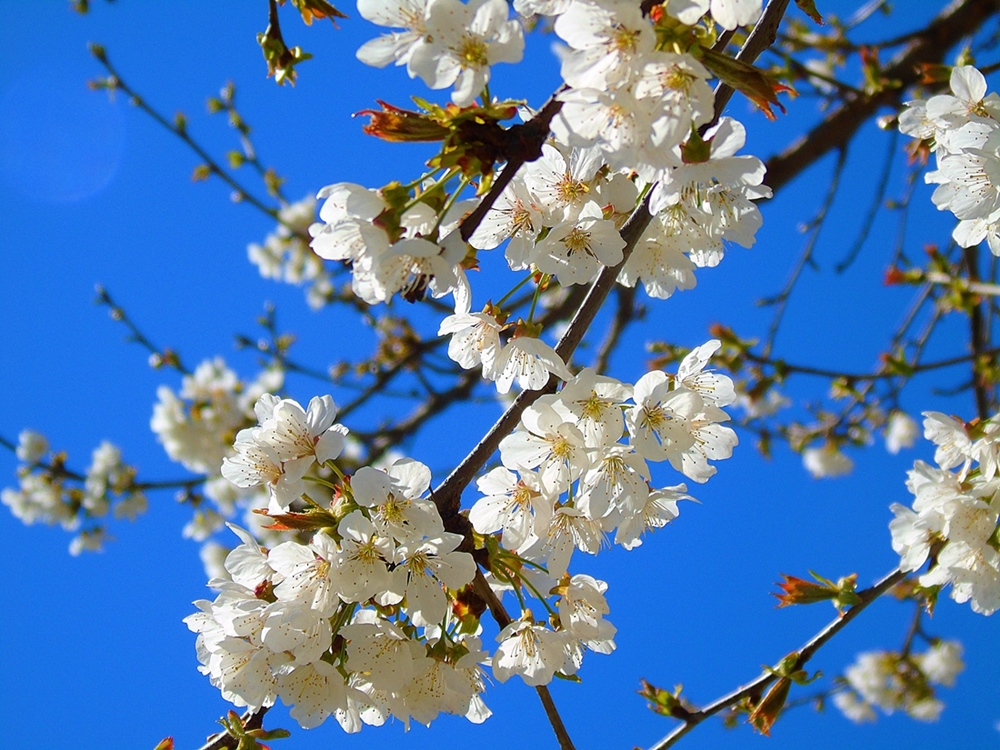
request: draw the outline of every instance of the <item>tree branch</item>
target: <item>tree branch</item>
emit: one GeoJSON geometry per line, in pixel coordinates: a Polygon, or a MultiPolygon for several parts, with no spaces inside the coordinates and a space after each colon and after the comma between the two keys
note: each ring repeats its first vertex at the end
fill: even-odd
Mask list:
{"type": "MultiPolygon", "coordinates": [[[[458,514],[464,490],[498,448],[500,441],[516,428],[525,409],[544,394],[554,392],[558,380],[554,375],[544,388],[534,391],[522,391],[499,419],[475,447],[431,495],[445,523],[458,514]]],[[[602,269],[555,348],[557,354],[568,363],[614,285],[621,269],[652,219],[648,209],[650,192],[648,191],[623,225],[621,235],[625,242],[622,260],[615,266],[602,269]]],[[[789,0],[769,0],[760,20],[737,55],[738,59],[751,63],[773,42],[789,0]]],[[[564,750],[570,750],[572,745],[547,690],[538,690],[554,730],[564,750]]],[[[461,228],[463,239],[469,238],[489,209],[485,200],[467,217],[461,228]]],[[[491,612],[501,627],[511,620],[493,593],[483,590],[481,595],[488,602],[495,600],[491,612]]],[[[716,90],[716,112],[721,112],[733,92],[721,84],[716,90]]],[[[542,110],[546,114],[545,128],[561,107],[554,95],[542,110]]],[[[513,162],[507,162],[502,179],[509,171],[512,177],[521,164],[512,170],[513,162]]],[[[478,590],[489,589],[483,577],[477,573],[478,590]]],[[[494,200],[502,189],[495,184],[490,192],[494,200]]]]}
{"type": "MultiPolygon", "coordinates": [[[[107,85],[110,90],[121,90],[129,96],[132,104],[138,107],[158,123],[179,138],[204,161],[205,166],[210,173],[215,174],[233,189],[239,201],[245,201],[277,221],[283,223],[278,216],[278,209],[267,205],[248,191],[199,144],[188,134],[186,128],[173,123],[153,108],[123,80],[108,58],[105,49],[98,45],[91,45],[91,52],[99,62],[103,65],[110,75],[107,85]]],[[[287,227],[294,232],[294,227],[287,227]]]]}
{"type": "Polygon", "coordinates": [[[898,108],[907,89],[919,81],[920,75],[917,67],[919,63],[940,62],[948,51],[960,42],[962,38],[979,29],[986,19],[1000,10],[1000,0],[955,0],[944,10],[880,71],[883,80],[895,83],[875,93],[862,96],[848,96],[842,105],[834,110],[816,127],[784,151],[767,160],[767,184],[775,192],[830,151],[843,148],[854,136],[858,129],[882,107],[889,106],[898,108]]]}
{"type": "MultiPolygon", "coordinates": [[[[896,584],[905,578],[906,573],[897,568],[873,586],[859,593],[860,602],[849,609],[841,616],[832,621],[805,644],[798,652],[798,657],[789,672],[802,669],[818,650],[830,640],[874,601],[896,584]]],[[[718,699],[702,709],[688,713],[683,723],[650,748],[650,750],[665,750],[673,745],[682,737],[706,719],[729,707],[737,704],[746,698],[760,694],[776,677],[772,672],[763,672],[760,676],[730,693],[718,699]]]]}

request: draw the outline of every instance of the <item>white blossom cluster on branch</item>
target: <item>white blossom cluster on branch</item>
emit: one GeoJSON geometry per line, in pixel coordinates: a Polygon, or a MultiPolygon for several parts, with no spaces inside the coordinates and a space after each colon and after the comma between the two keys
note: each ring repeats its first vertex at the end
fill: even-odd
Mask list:
{"type": "Polygon", "coordinates": [[[641,544],[640,536],[677,518],[677,500],[690,499],[683,486],[652,489],[647,461],[667,461],[691,479],[704,483],[716,470],[708,461],[729,458],[736,439],[721,408],[736,400],[732,381],[705,368],[718,340],[691,351],[674,376],[652,371],[632,386],[584,369],[555,395],[543,397],[523,413],[520,428],[500,442],[501,465],[477,482],[482,496],[468,516],[490,558],[489,580],[498,592],[514,590],[523,614],[501,630],[493,657],[481,647],[479,618],[463,609],[463,596],[477,572],[470,552],[457,550],[464,536],[446,531],[435,504],[426,497],[432,475],[425,465],[404,457],[385,470],[365,466],[345,477],[334,464],[344,447],[348,429],[335,422],[336,409],[330,396],[314,398],[305,409],[293,400],[263,393],[253,408],[259,423],[235,435],[235,456],[223,458],[221,474],[240,488],[265,486],[271,501],[266,513],[280,529],[317,529],[308,545],[286,540],[268,551],[242,529],[232,527],[244,542],[225,558],[226,577],[209,583],[220,592],[215,600],[197,602],[200,612],[186,619],[197,634],[201,668],[229,701],[257,709],[281,698],[304,727],[315,726],[332,714],[348,732],[392,717],[428,723],[441,712],[456,713],[478,722],[490,715],[480,696],[484,689],[482,666],[488,664],[500,683],[517,674],[530,685],[546,685],[556,674],[575,675],[586,651],[613,652],[615,628],[607,621],[606,583],[568,570],[574,548],[596,555],[609,533],[628,550],[641,544]],[[549,622],[538,620],[524,597],[525,590],[549,611],[549,622]],[[315,473],[317,465],[340,476],[340,484],[328,483],[315,473]],[[318,503],[312,485],[333,490],[333,501],[318,503]],[[295,512],[304,500],[313,512],[295,512]]]}
{"type": "Polygon", "coordinates": [[[942,641],[938,640],[922,653],[906,653],[879,651],[860,653],[844,673],[845,688],[834,694],[832,700],[846,717],[858,723],[876,721],[876,708],[889,715],[900,709],[913,718],[923,721],[936,721],[945,705],[935,694],[934,686],[952,687],[957,676],[965,667],[962,657],[963,647],[956,641],[942,641]]]}
{"type": "Polygon", "coordinates": [[[917,460],[908,476],[907,487],[914,496],[912,509],[897,503],[890,506],[896,517],[890,524],[893,548],[901,557],[901,570],[918,571],[930,558],[934,564],[919,578],[920,586],[941,588],[951,585],[951,598],[960,603],[969,602],[974,611],[989,615],[1000,608],[1000,445],[1000,416],[968,427],[955,419],[938,412],[925,412],[924,435],[936,445],[935,466],[917,460]]]}
{"type": "Polygon", "coordinates": [[[926,174],[926,182],[937,185],[932,198],[938,209],[951,211],[959,221],[952,236],[961,247],[974,247],[985,239],[992,253],[1000,257],[1000,98],[995,92],[987,94],[986,78],[974,66],[958,66],[952,69],[950,80],[951,94],[940,94],[925,101],[919,100],[909,102],[899,119],[900,132],[928,143],[937,160],[937,169],[926,174]]]}
{"type": "Polygon", "coordinates": [[[15,454],[22,463],[18,470],[19,485],[18,489],[4,488],[0,494],[0,500],[16,518],[29,525],[37,523],[59,524],[68,531],[78,531],[69,544],[72,555],[101,549],[108,536],[102,520],[110,513],[116,518],[125,518],[132,521],[146,511],[148,503],[145,493],[135,486],[135,468],[123,462],[120,448],[105,440],[93,451],[91,463],[82,476],[66,469],[66,453],[53,453],[45,436],[32,430],[22,430],[15,454]]]}
{"type": "Polygon", "coordinates": [[[283,206],[277,213],[279,223],[276,229],[267,236],[263,244],[252,243],[247,247],[248,258],[258,269],[262,277],[278,280],[291,284],[306,286],[306,298],[310,308],[319,309],[327,303],[333,292],[331,275],[322,261],[310,247],[308,229],[315,219],[316,199],[311,195],[299,201],[283,206]]]}

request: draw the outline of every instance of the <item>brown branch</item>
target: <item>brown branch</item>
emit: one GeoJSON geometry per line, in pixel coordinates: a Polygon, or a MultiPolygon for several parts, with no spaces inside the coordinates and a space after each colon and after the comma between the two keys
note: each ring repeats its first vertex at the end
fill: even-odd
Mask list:
{"type": "MultiPolygon", "coordinates": [[[[476,594],[485,601],[493,617],[501,629],[513,622],[499,598],[491,588],[480,570],[477,569],[472,585],[476,594]]],[[[547,686],[541,685],[535,688],[562,750],[576,750],[548,690],[547,686]]]]}
{"type": "MultiPolygon", "coordinates": [[[[970,331],[969,344],[971,352],[978,364],[986,354],[985,350],[987,342],[985,335],[982,303],[974,301],[969,312],[969,321],[970,331]]],[[[984,421],[989,418],[990,405],[991,401],[990,390],[987,380],[980,371],[978,367],[973,365],[972,386],[974,394],[978,417],[984,421]]],[[[963,248],[962,253],[968,276],[971,285],[979,281],[978,258],[978,247],[963,248]]]]}
{"type": "Polygon", "coordinates": [[[942,12],[881,70],[882,79],[894,84],[872,94],[847,97],[842,105],[835,109],[816,127],[784,151],[768,160],[766,182],[775,192],[830,151],[842,148],[853,138],[858,129],[882,107],[890,106],[898,108],[908,88],[917,83],[920,77],[917,67],[919,63],[940,62],[946,53],[968,35],[979,29],[986,19],[1000,10],[1000,0],[955,0],[942,12]]]}
{"type": "MultiPolygon", "coordinates": [[[[234,195],[276,220],[282,223],[278,216],[278,209],[267,205],[248,191],[199,144],[188,134],[187,130],[173,123],[153,108],[123,80],[117,70],[112,66],[103,47],[99,45],[91,45],[91,51],[95,58],[103,65],[110,75],[108,87],[113,90],[121,90],[129,96],[132,104],[140,109],[162,126],[183,141],[203,161],[209,172],[218,176],[234,190],[234,195]]],[[[288,228],[294,230],[293,226],[288,228]]]]}
{"type": "MultiPolygon", "coordinates": [[[[860,602],[849,609],[841,616],[835,619],[810,639],[798,652],[798,657],[789,672],[802,669],[815,654],[821,648],[874,601],[896,584],[905,578],[906,574],[898,568],[870,588],[858,593],[860,602]]],[[[760,676],[730,693],[722,697],[700,710],[689,712],[683,723],[650,748],[650,750],[665,750],[673,745],[682,737],[706,719],[731,706],[738,704],[746,698],[758,695],[777,677],[771,672],[763,672],[760,676]]]]}
{"type": "MultiPolygon", "coordinates": [[[[787,363],[782,360],[759,355],[747,351],[743,353],[746,359],[758,364],[771,366],[783,372],[794,373],[830,378],[840,378],[851,381],[871,381],[889,379],[901,377],[902,373],[894,372],[856,373],[841,372],[808,366],[787,363]]],[[[980,357],[995,357],[1000,355],[1000,347],[980,351],[931,362],[911,365],[910,369],[913,374],[944,368],[959,364],[963,364],[980,357]]]]}
{"type": "Polygon", "coordinates": [[[599,347],[594,360],[593,368],[599,373],[607,370],[609,361],[619,342],[621,337],[628,325],[636,319],[636,309],[635,304],[636,288],[620,286],[616,289],[617,305],[614,317],[604,338],[599,347]]]}
{"type": "Polygon", "coordinates": [[[476,208],[463,219],[460,226],[460,235],[463,241],[468,241],[502,192],[525,163],[538,159],[541,155],[541,148],[548,135],[551,121],[563,106],[556,96],[564,89],[560,88],[528,122],[513,126],[506,131],[511,137],[519,142],[516,156],[511,157],[476,208]]]}

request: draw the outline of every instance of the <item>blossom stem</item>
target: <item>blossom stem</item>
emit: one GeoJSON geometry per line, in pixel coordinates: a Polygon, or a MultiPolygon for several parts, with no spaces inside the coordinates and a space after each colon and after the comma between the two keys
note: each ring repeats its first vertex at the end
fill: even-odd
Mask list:
{"type": "Polygon", "coordinates": [[[433,228],[432,235],[436,235],[444,217],[456,202],[462,192],[469,185],[469,178],[464,176],[460,179],[460,183],[458,186],[448,198],[439,212],[433,228]]]}
{"type": "Polygon", "coordinates": [[[528,322],[532,323],[538,300],[540,296],[542,287],[547,279],[547,275],[543,275],[536,287],[531,302],[528,314],[528,322]]]}
{"type": "Polygon", "coordinates": [[[518,580],[533,593],[533,594],[543,605],[549,614],[553,616],[557,615],[557,613],[550,605],[547,600],[532,583],[522,576],[518,576],[518,580]]]}
{"type": "Polygon", "coordinates": [[[495,307],[500,308],[506,303],[511,296],[512,296],[530,280],[533,278],[534,273],[530,272],[512,288],[496,303],[495,307]]]}
{"type": "Polygon", "coordinates": [[[335,491],[339,489],[338,485],[335,484],[321,477],[310,475],[306,475],[303,479],[325,487],[335,491]]]}

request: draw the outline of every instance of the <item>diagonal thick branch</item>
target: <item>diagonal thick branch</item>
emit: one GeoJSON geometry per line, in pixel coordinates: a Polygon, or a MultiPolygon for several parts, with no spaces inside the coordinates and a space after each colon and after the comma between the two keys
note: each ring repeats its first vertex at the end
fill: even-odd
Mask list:
{"type": "MultiPolygon", "coordinates": [[[[507,410],[459,465],[431,495],[446,525],[459,513],[462,493],[498,448],[500,441],[518,426],[522,412],[541,396],[555,391],[557,379],[553,376],[545,387],[536,391],[522,391],[507,410]]],[[[555,348],[560,357],[568,363],[613,287],[620,271],[652,219],[649,209],[649,191],[623,225],[621,235],[625,242],[622,259],[618,265],[602,269],[555,348]]],[[[751,64],[775,39],[778,27],[790,0],[769,0],[758,23],[737,55],[738,59],[751,64]]],[[[563,750],[571,750],[573,746],[547,690],[538,692],[563,750]]],[[[502,628],[510,619],[498,597],[488,595],[485,579],[479,574],[477,591],[490,603],[491,612],[502,628]]],[[[492,205],[485,200],[468,218],[462,227],[462,236],[467,239],[492,205]]],[[[716,88],[715,112],[721,113],[733,92],[728,86],[721,85],[716,88]]],[[[553,97],[544,109],[548,123],[558,110],[559,102],[553,97]]],[[[501,176],[508,183],[522,163],[515,166],[509,163],[501,176]]],[[[495,199],[501,189],[494,186],[487,198],[495,199]]]]}

